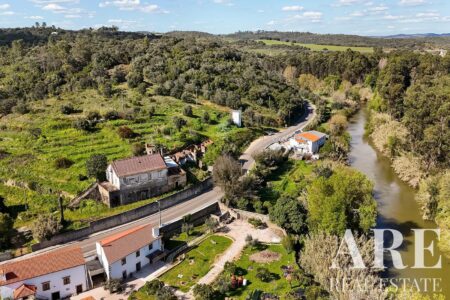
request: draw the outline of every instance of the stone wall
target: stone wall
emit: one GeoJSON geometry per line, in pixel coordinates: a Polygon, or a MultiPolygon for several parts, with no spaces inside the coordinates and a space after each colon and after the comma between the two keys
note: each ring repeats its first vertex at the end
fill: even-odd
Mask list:
{"type": "MultiPolygon", "coordinates": [[[[153,214],[157,213],[159,209],[157,201],[110,217],[108,217],[91,222],[88,227],[68,232],[54,236],[51,240],[41,242],[32,246],[32,250],[35,251],[48,247],[84,238],[92,234],[134,221],[153,214]]],[[[212,178],[209,178],[196,185],[159,200],[161,206],[161,210],[163,210],[187,201],[212,188],[213,186],[213,182],[212,178]]]]}

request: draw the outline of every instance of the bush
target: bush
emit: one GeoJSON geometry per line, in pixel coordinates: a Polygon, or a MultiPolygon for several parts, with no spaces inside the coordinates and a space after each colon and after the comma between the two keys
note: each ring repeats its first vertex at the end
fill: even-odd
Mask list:
{"type": "Polygon", "coordinates": [[[270,282],[272,279],[272,275],[270,271],[267,268],[263,267],[258,267],[256,271],[257,272],[256,277],[257,278],[262,281],[265,282],[270,282]]]}
{"type": "Polygon", "coordinates": [[[38,241],[48,240],[62,229],[60,222],[56,216],[52,215],[43,215],[41,214],[33,224],[31,230],[34,238],[38,241]]]}
{"type": "Polygon", "coordinates": [[[260,228],[265,227],[266,224],[260,219],[256,218],[249,218],[248,221],[248,223],[252,225],[255,228],[260,228]]]}
{"type": "Polygon", "coordinates": [[[105,113],[104,118],[107,120],[117,120],[121,118],[119,113],[117,111],[113,110],[111,111],[107,111],[109,112],[105,113]]]}
{"type": "Polygon", "coordinates": [[[156,110],[154,106],[150,106],[149,109],[149,116],[152,117],[155,115],[156,110]]]}
{"type": "Polygon", "coordinates": [[[134,143],[132,147],[132,151],[134,156],[140,156],[144,154],[145,154],[145,146],[141,143],[134,143]]]}
{"type": "Polygon", "coordinates": [[[158,291],[162,289],[164,287],[164,283],[163,282],[156,279],[149,282],[146,282],[142,289],[147,295],[156,295],[158,291]]]}
{"type": "Polygon", "coordinates": [[[181,130],[181,128],[187,124],[186,120],[182,119],[184,118],[176,117],[177,116],[173,117],[173,121],[174,125],[177,130],[181,130]]]}
{"type": "Polygon", "coordinates": [[[73,161],[69,159],[64,157],[59,157],[61,158],[57,158],[54,163],[55,168],[60,169],[66,169],[72,166],[74,163],[73,161]]]}
{"type": "Polygon", "coordinates": [[[75,110],[72,104],[65,104],[67,105],[62,105],[60,109],[61,113],[67,115],[69,115],[75,112],[75,110]]]}
{"type": "Polygon", "coordinates": [[[204,112],[202,116],[202,121],[205,123],[209,124],[211,120],[210,117],[210,116],[208,112],[204,112]]]}
{"type": "Polygon", "coordinates": [[[193,291],[196,300],[213,300],[217,299],[217,294],[215,290],[214,290],[212,286],[205,284],[197,284],[196,286],[195,284],[193,291]]]}
{"type": "Polygon", "coordinates": [[[122,126],[118,128],[118,133],[120,137],[120,138],[125,139],[130,139],[135,137],[136,135],[136,134],[132,129],[127,126],[122,126]]]}
{"type": "Polygon", "coordinates": [[[12,109],[14,113],[22,114],[26,114],[30,112],[30,110],[28,106],[24,101],[21,101],[12,109]]]}
{"type": "Polygon", "coordinates": [[[184,105],[183,111],[183,115],[190,117],[194,116],[193,115],[193,113],[192,106],[188,105],[186,105],[185,107],[184,105]]]}
{"type": "Polygon", "coordinates": [[[5,115],[9,114],[11,113],[13,108],[17,103],[17,101],[13,99],[5,99],[0,101],[0,114],[5,115]]]}
{"type": "Polygon", "coordinates": [[[92,111],[88,113],[87,118],[88,120],[92,122],[96,122],[100,121],[101,117],[100,113],[97,111],[92,111]]]}
{"type": "Polygon", "coordinates": [[[107,159],[105,155],[99,154],[95,154],[97,155],[92,155],[86,162],[86,167],[88,176],[96,178],[98,181],[102,181],[106,180],[106,174],[105,174],[107,166],[107,159]]]}
{"type": "Polygon", "coordinates": [[[8,214],[0,212],[0,250],[6,248],[9,244],[11,236],[12,238],[13,229],[13,225],[14,223],[12,219],[8,214]]]}
{"type": "Polygon", "coordinates": [[[104,284],[103,288],[111,293],[119,292],[117,293],[119,293],[123,291],[123,287],[119,279],[111,279],[107,281],[104,284]]]}
{"type": "Polygon", "coordinates": [[[92,132],[95,128],[95,123],[92,122],[87,119],[83,118],[79,118],[81,119],[76,120],[73,125],[76,129],[88,132],[92,132]]]}
{"type": "Polygon", "coordinates": [[[282,244],[284,248],[285,248],[288,253],[291,253],[294,249],[294,243],[290,235],[286,235],[282,240],[282,244]]]}

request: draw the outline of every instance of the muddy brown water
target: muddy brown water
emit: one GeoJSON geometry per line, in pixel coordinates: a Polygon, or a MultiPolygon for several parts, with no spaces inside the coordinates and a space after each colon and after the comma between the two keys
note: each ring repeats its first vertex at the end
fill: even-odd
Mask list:
{"type": "MultiPolygon", "coordinates": [[[[435,265],[440,254],[442,261],[442,268],[434,269],[415,269],[410,266],[414,266],[415,249],[414,245],[415,241],[413,229],[436,229],[437,225],[433,222],[426,221],[422,219],[420,208],[414,198],[417,191],[400,180],[391,167],[389,159],[385,158],[375,148],[370,139],[364,136],[364,129],[368,115],[367,110],[363,109],[351,118],[348,130],[351,136],[351,151],[349,156],[351,166],[365,174],[374,182],[375,197],[378,204],[378,214],[376,229],[395,229],[403,233],[404,241],[400,249],[402,259],[407,268],[400,270],[393,267],[390,256],[386,255],[386,263],[389,267],[382,277],[394,279],[399,284],[409,279],[411,283],[417,282],[422,292],[428,290],[429,294],[433,289],[433,283],[436,287],[435,290],[442,288],[441,292],[445,295],[446,299],[450,299],[450,262],[437,249],[434,256],[425,254],[425,266],[431,266],[435,265]]],[[[425,236],[425,246],[433,241],[437,243],[434,233],[427,232],[425,236]]],[[[392,241],[387,233],[384,246],[390,246],[392,241]]]]}

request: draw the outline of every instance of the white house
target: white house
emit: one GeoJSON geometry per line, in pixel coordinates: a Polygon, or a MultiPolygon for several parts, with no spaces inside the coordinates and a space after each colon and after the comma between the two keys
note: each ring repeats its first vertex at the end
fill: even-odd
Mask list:
{"type": "Polygon", "coordinates": [[[85,261],[80,247],[74,248],[65,248],[38,255],[30,256],[5,263],[0,265],[0,299],[49,299],[54,300],[67,298],[73,295],[79,294],[88,289],[88,284],[87,273],[85,265],[85,261]]]}
{"type": "Polygon", "coordinates": [[[318,152],[320,147],[324,144],[327,138],[326,134],[316,131],[309,131],[307,132],[303,132],[295,135],[293,138],[289,139],[289,146],[296,151],[302,154],[314,154],[318,152]]]}
{"type": "Polygon", "coordinates": [[[180,186],[186,185],[186,174],[179,166],[167,165],[167,162],[160,153],[153,154],[114,161],[107,167],[106,174],[107,181],[99,184],[99,190],[102,200],[111,207],[112,207],[150,198],[162,194],[180,186]]]}
{"type": "Polygon", "coordinates": [[[149,225],[141,225],[109,237],[95,244],[98,258],[104,268],[108,279],[126,279],[133,273],[140,271],[144,266],[157,261],[161,259],[164,254],[162,242],[159,233],[159,228],[153,228],[149,225]]]}

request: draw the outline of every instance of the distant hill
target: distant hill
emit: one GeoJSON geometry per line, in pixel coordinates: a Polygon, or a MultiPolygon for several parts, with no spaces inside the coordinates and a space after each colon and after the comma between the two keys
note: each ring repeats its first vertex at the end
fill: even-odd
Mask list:
{"type": "Polygon", "coordinates": [[[450,37],[450,33],[439,34],[431,33],[425,33],[423,34],[401,34],[385,36],[381,36],[378,38],[386,38],[405,39],[424,38],[437,37],[450,37]]]}

